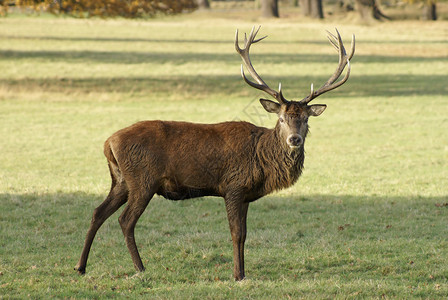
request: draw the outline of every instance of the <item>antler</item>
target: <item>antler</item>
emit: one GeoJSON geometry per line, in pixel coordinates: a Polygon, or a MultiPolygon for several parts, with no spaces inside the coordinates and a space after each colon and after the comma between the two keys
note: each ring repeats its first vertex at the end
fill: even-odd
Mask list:
{"type": "Polygon", "coordinates": [[[241,74],[246,83],[255,88],[263,91],[275,98],[279,103],[284,104],[288,102],[283,96],[281,90],[281,82],[279,85],[279,90],[278,92],[270,88],[262,79],[257,73],[251,63],[249,55],[249,50],[251,45],[260,41],[267,37],[267,36],[257,39],[255,38],[261,26],[255,31],[255,27],[253,27],[248,40],[245,33],[244,45],[244,49],[240,49],[238,41],[238,30],[236,31],[235,44],[235,49],[240,55],[245,65],[251,76],[257,83],[251,81],[245,76],[244,71],[243,65],[241,65],[241,74]]]}
{"type": "Polygon", "coordinates": [[[355,48],[355,36],[352,34],[351,50],[349,55],[347,55],[343,44],[342,39],[337,29],[336,30],[337,36],[328,31],[328,38],[330,42],[339,53],[339,63],[337,68],[333,75],[331,76],[325,84],[316,91],[314,91],[313,84],[311,84],[311,91],[309,95],[299,102],[307,104],[315,98],[324,93],[334,89],[340,86],[345,83],[348,79],[350,74],[350,61],[354,54],[355,48]],[[342,73],[346,65],[348,65],[347,72],[343,79],[335,83],[342,73]]]}

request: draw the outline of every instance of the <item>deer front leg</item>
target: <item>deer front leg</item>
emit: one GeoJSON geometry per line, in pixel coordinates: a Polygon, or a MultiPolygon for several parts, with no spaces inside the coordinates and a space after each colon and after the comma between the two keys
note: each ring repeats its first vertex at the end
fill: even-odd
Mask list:
{"type": "Polygon", "coordinates": [[[234,277],[237,281],[241,280],[245,278],[244,263],[244,245],[246,237],[246,223],[248,207],[249,203],[245,203],[241,200],[236,198],[229,197],[225,199],[226,208],[229,224],[233,245],[233,250],[234,254],[233,258],[234,266],[234,277]]]}

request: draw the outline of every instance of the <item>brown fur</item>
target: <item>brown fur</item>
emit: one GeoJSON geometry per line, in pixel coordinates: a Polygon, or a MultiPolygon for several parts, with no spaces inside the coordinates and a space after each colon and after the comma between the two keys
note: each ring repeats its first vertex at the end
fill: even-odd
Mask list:
{"type": "Polygon", "coordinates": [[[281,144],[276,130],[271,130],[245,122],[228,122],[216,124],[199,124],[179,122],[155,121],[146,121],[137,123],[116,133],[105,142],[105,154],[112,168],[112,178],[124,178],[125,186],[154,186],[156,193],[172,200],[180,200],[203,196],[219,196],[224,197],[235,188],[247,191],[241,200],[251,202],[275,190],[291,186],[297,179],[300,174],[303,161],[303,147],[297,151],[293,152],[285,146],[272,147],[281,144]],[[136,174],[141,174],[143,178],[137,177],[136,174]]]}
{"type": "Polygon", "coordinates": [[[244,244],[246,233],[246,216],[249,203],[271,192],[288,187],[296,182],[302,171],[304,156],[303,144],[293,149],[286,142],[286,138],[292,133],[300,133],[304,140],[308,131],[307,122],[308,115],[307,107],[296,102],[292,102],[287,105],[283,105],[278,114],[285,119],[284,126],[278,121],[274,129],[259,127],[247,122],[228,122],[216,124],[201,124],[167,121],[143,121],[118,131],[105,141],[104,153],[108,161],[112,182],[111,190],[107,198],[94,212],[81,257],[76,269],[81,273],[85,272],[88,254],[96,232],[106,219],[124,204],[128,204],[119,219],[127,245],[137,270],[144,270],[134,239],[134,227],[153,195],[158,194],[168,199],[177,200],[206,196],[219,196],[224,197],[234,246],[234,275],[237,280],[244,278],[244,244]]]}

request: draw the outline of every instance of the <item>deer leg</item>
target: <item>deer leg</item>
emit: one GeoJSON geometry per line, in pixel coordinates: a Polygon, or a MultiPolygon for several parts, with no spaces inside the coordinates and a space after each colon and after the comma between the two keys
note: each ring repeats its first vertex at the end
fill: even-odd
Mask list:
{"type": "Polygon", "coordinates": [[[246,239],[247,229],[246,222],[249,203],[243,203],[242,212],[242,219],[241,223],[242,229],[241,228],[242,236],[240,243],[240,247],[239,249],[240,251],[240,255],[242,263],[242,269],[243,277],[245,277],[244,262],[244,248],[246,239]]]}
{"type": "Polygon", "coordinates": [[[246,220],[248,207],[248,203],[243,203],[239,200],[227,198],[226,201],[226,207],[229,224],[233,245],[234,259],[233,257],[234,265],[234,277],[237,281],[241,280],[245,278],[244,263],[244,245],[246,237],[246,220]]]}
{"type": "Polygon", "coordinates": [[[154,192],[149,192],[142,195],[139,193],[130,193],[128,203],[124,210],[119,218],[119,222],[124,236],[126,244],[131,255],[136,270],[141,272],[144,271],[144,267],[136,245],[134,233],[135,226],[139,218],[142,214],[146,208],[154,194],[154,192]]]}
{"type": "Polygon", "coordinates": [[[108,195],[101,205],[100,205],[94,210],[89,229],[86,236],[84,245],[80,259],[75,269],[81,274],[85,273],[86,266],[90,249],[96,234],[99,229],[105,221],[107,219],[121,207],[127,200],[128,194],[126,186],[122,183],[117,184],[113,181],[111,189],[108,195]]]}

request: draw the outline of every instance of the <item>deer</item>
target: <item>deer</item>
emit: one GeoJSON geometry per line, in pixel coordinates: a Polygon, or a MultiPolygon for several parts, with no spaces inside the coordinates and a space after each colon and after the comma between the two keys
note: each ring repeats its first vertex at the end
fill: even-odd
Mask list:
{"type": "Polygon", "coordinates": [[[301,176],[305,157],[304,145],[308,130],[308,118],[321,115],[326,108],[326,104],[308,104],[315,98],[342,85],[348,80],[350,73],[350,61],[355,51],[355,38],[353,34],[350,53],[346,53],[341,36],[336,28],[336,36],[328,31],[328,39],[340,55],[336,72],[316,91],[311,83],[311,93],[299,101],[287,100],[283,95],[280,82],[278,91],[270,88],[254,69],[250,59],[249,52],[251,45],[259,42],[267,37],[255,38],[260,29],[253,27],[248,38],[245,33],[243,49],[239,45],[238,29],[235,38],[235,49],[242,59],[241,74],[244,81],[250,86],[266,93],[277,101],[260,98],[260,103],[266,111],[277,115],[278,119],[273,130],[243,121],[235,121],[212,124],[203,124],[161,120],[142,121],[114,133],[104,142],[104,154],[107,160],[112,183],[109,193],[103,202],[94,210],[79,261],[75,268],[80,274],[85,274],[88,257],[95,235],[104,222],[122,206],[127,203],[118,220],[136,271],[141,272],[145,270],[135,241],[134,230],[137,222],[155,194],[171,200],[182,200],[207,196],[215,196],[224,198],[225,207],[233,245],[233,276],[236,281],[245,279],[244,256],[244,248],[247,230],[246,223],[249,204],[254,201],[275,191],[292,186],[301,176]],[[254,81],[249,80],[245,74],[243,64],[246,68],[254,81]],[[347,65],[346,75],[338,81],[347,65]]]}

